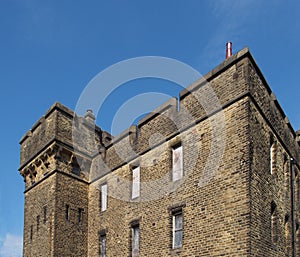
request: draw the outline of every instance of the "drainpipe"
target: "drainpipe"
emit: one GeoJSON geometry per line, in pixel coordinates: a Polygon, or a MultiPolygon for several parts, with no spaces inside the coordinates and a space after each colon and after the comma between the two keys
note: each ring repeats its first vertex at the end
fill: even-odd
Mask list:
{"type": "Polygon", "coordinates": [[[291,212],[292,230],[292,256],[295,257],[296,257],[296,246],[295,242],[296,238],[295,231],[295,174],[293,166],[294,164],[295,166],[296,162],[292,157],[290,160],[290,170],[291,178],[290,182],[291,186],[291,212]]]}

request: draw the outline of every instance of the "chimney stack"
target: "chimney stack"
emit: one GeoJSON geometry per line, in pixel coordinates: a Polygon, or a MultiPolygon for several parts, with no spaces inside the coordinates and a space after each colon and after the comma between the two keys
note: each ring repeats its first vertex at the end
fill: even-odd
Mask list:
{"type": "Polygon", "coordinates": [[[90,109],[88,109],[84,117],[87,121],[93,124],[95,121],[95,117],[92,110],[90,109]]]}
{"type": "Polygon", "coordinates": [[[226,59],[227,59],[232,56],[232,42],[227,42],[226,47],[226,59]]]}

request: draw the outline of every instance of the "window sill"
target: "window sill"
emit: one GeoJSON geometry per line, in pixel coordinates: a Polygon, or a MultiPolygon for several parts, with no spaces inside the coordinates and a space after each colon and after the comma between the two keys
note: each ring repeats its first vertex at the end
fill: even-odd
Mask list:
{"type": "Polygon", "coordinates": [[[171,249],[171,256],[179,256],[180,255],[182,251],[182,247],[177,247],[179,248],[175,248],[171,249]]]}
{"type": "Polygon", "coordinates": [[[135,196],[137,197],[131,198],[131,202],[139,202],[140,200],[140,196],[135,196]]]}

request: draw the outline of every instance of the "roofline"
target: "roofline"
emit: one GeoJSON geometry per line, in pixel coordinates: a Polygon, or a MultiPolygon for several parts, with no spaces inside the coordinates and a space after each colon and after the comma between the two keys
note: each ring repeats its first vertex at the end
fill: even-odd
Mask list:
{"type": "MultiPolygon", "coordinates": [[[[70,118],[72,119],[78,115],[74,112],[74,111],[57,101],[46,111],[46,112],[32,127],[31,129],[26,132],[26,133],[21,139],[19,143],[20,144],[21,144],[33,133],[36,128],[56,110],[57,110],[65,114],[70,118]]],[[[95,124],[95,127],[96,131],[100,132],[102,131],[100,127],[95,124]]]]}

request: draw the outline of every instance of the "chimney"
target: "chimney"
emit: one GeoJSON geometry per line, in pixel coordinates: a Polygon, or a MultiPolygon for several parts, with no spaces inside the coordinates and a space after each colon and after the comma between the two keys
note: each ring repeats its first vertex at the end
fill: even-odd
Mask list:
{"type": "Polygon", "coordinates": [[[227,42],[226,47],[226,59],[227,59],[232,56],[232,42],[227,42]]]}
{"type": "Polygon", "coordinates": [[[91,109],[87,110],[87,111],[84,117],[85,117],[85,118],[88,122],[93,123],[95,122],[95,117],[91,109]]]}

